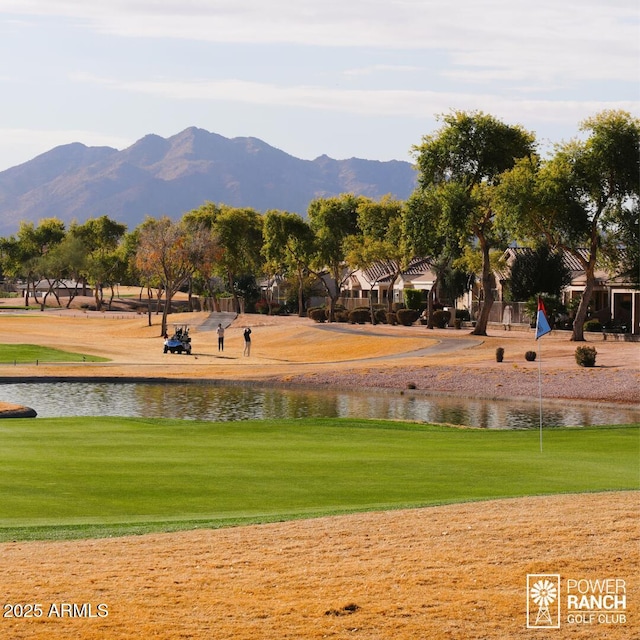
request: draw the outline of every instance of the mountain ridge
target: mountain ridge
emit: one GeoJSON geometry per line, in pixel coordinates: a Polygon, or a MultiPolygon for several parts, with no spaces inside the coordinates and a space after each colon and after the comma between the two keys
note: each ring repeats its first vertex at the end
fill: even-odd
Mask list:
{"type": "Polygon", "coordinates": [[[254,137],[229,138],[195,127],[190,127],[167,138],[149,133],[122,151],[106,146],[92,147],[76,142],[56,147],[22,164],[0,172],[0,236],[15,233],[21,220],[36,222],[43,218],[56,217],[67,223],[105,215],[134,229],[148,214],[156,217],[167,215],[175,219],[207,202],[223,203],[230,206],[251,207],[262,212],[273,208],[305,215],[309,202],[318,197],[328,197],[348,192],[376,199],[387,194],[404,201],[415,188],[415,171],[410,163],[396,160],[380,161],[355,158],[336,160],[324,154],[313,160],[299,159],[254,137]]]}

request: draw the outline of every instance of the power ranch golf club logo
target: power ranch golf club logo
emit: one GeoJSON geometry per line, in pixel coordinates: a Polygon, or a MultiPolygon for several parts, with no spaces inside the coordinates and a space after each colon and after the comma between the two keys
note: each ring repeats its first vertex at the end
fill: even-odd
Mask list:
{"type": "Polygon", "coordinates": [[[625,625],[628,619],[627,606],[626,581],[620,578],[571,578],[561,579],[560,574],[527,574],[527,628],[538,629],[558,629],[562,625],[625,625]]]}

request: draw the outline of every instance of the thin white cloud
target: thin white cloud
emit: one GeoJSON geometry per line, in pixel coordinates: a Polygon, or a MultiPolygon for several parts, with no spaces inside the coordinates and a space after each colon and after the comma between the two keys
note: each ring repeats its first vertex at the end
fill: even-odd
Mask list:
{"type": "Polygon", "coordinates": [[[314,86],[283,86],[274,84],[234,80],[212,81],[208,80],[184,81],[163,80],[131,82],[124,82],[76,73],[75,81],[96,83],[119,91],[145,94],[178,101],[195,100],[217,102],[231,102],[274,107],[293,107],[340,112],[365,116],[386,116],[424,118],[454,110],[481,110],[513,122],[527,121],[563,123],[575,126],[580,120],[606,109],[621,109],[640,113],[640,102],[624,101],[534,100],[519,98],[506,98],[495,94],[442,92],[415,90],[348,90],[314,86]]]}
{"type": "Polygon", "coordinates": [[[534,3],[529,0],[484,0],[459,0],[453,5],[447,0],[326,0],[180,0],[102,0],[98,4],[80,0],[0,0],[0,11],[11,14],[60,16],[102,32],[132,37],[197,39],[207,41],[252,44],[286,43],[309,46],[339,47],[359,47],[448,52],[452,66],[466,77],[472,70],[480,70],[488,77],[507,79],[515,75],[547,81],[551,78],[566,77],[637,81],[639,48],[637,4],[625,0],[565,0],[539,0],[534,3]]]}
{"type": "Polygon", "coordinates": [[[396,73],[413,73],[421,70],[421,67],[408,65],[398,65],[379,64],[366,67],[348,69],[343,72],[343,75],[348,76],[372,76],[381,73],[393,72],[396,73]]]}

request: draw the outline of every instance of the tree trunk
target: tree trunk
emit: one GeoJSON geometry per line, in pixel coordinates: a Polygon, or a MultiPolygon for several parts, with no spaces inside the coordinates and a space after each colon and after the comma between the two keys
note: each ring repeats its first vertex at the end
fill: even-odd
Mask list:
{"type": "Polygon", "coordinates": [[[585,341],[584,334],[584,323],[586,319],[589,305],[591,301],[592,294],[595,286],[595,280],[594,269],[592,265],[589,265],[586,270],[586,283],[574,320],[571,341],[585,341]]]}
{"type": "Polygon", "coordinates": [[[96,305],[96,310],[100,312],[102,308],[101,291],[102,286],[100,282],[95,284],[94,296],[96,305]]]}
{"type": "Polygon", "coordinates": [[[193,279],[190,277],[188,280],[188,310],[189,312],[193,312],[194,308],[193,301],[193,279]]]}
{"type": "Polygon", "coordinates": [[[434,329],[433,319],[434,305],[434,300],[437,288],[437,277],[429,291],[427,299],[427,329],[434,329]]]}
{"type": "Polygon", "coordinates": [[[490,311],[493,303],[492,284],[492,277],[489,254],[489,246],[481,237],[480,239],[483,258],[482,271],[482,288],[484,301],[476,326],[472,332],[473,335],[487,336],[486,331],[488,323],[490,311]]]}
{"type": "Polygon", "coordinates": [[[304,275],[303,271],[300,267],[298,270],[298,313],[299,317],[305,317],[304,302],[304,275]]]}
{"type": "Polygon", "coordinates": [[[167,288],[165,292],[165,303],[162,316],[161,327],[161,336],[164,336],[167,332],[169,308],[171,303],[171,297],[167,288]]]}

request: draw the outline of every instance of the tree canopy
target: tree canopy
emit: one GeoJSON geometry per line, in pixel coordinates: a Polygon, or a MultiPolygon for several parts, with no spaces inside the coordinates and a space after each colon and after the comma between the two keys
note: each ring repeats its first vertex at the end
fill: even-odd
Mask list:
{"type": "MultiPolygon", "coordinates": [[[[532,157],[535,151],[534,136],[517,125],[508,125],[485,113],[456,111],[442,117],[444,125],[433,134],[424,137],[422,143],[413,149],[419,174],[417,192],[413,200],[413,228],[421,230],[425,234],[448,239],[461,246],[477,243],[482,255],[482,307],[473,334],[485,335],[493,298],[493,281],[490,260],[491,248],[506,246],[506,238],[498,217],[499,211],[494,205],[494,194],[503,173],[512,168],[518,159],[532,157]],[[421,214],[427,222],[419,224],[421,214]]],[[[418,240],[417,244],[427,246],[434,242],[426,237],[418,240]]]]}

